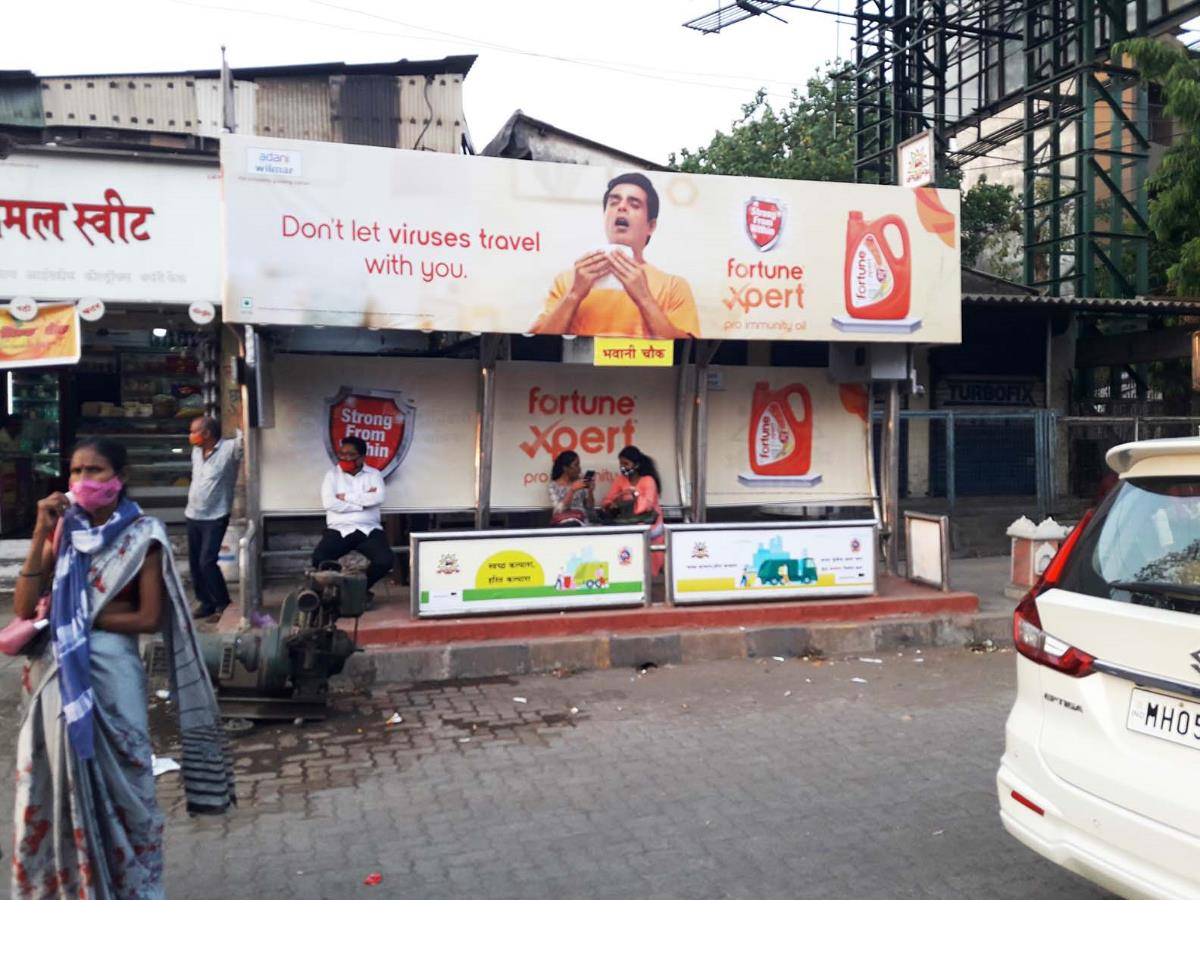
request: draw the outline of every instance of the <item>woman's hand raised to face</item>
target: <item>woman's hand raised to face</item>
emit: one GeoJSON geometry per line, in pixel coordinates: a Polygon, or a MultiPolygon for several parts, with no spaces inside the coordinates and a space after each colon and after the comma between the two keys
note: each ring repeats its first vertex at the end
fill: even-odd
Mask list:
{"type": "Polygon", "coordinates": [[[66,495],[60,492],[55,492],[39,501],[37,505],[37,514],[35,528],[35,534],[48,536],[53,534],[58,521],[71,504],[66,495]]]}

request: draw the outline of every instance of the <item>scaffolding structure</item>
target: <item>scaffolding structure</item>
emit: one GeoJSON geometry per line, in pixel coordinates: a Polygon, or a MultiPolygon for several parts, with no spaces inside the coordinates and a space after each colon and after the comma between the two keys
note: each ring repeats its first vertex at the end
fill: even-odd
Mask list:
{"type": "Polygon", "coordinates": [[[839,17],[854,25],[854,62],[850,70],[855,92],[856,181],[894,184],[899,144],[928,130],[934,135],[936,179],[941,184],[952,168],[1020,166],[1025,282],[1056,296],[1124,298],[1148,293],[1149,241],[1146,191],[1153,121],[1146,89],[1132,68],[1112,61],[1110,44],[1127,37],[1163,33],[1200,14],[1200,0],[854,0],[853,11],[840,8],[841,0],[739,0],[684,25],[710,34],[761,15],[782,21],[794,11],[839,17]]]}

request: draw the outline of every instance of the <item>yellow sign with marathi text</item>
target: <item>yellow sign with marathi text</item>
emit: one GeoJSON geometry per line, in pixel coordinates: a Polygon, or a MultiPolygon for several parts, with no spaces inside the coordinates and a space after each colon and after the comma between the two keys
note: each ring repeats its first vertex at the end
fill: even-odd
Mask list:
{"type": "Polygon", "coordinates": [[[645,340],[604,338],[596,337],[594,341],[594,366],[653,366],[664,367],[673,365],[674,342],[670,340],[645,340]]]}

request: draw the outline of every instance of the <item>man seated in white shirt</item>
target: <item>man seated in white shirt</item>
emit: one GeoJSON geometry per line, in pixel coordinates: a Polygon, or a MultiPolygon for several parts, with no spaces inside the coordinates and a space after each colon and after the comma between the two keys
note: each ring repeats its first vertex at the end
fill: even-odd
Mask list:
{"type": "Polygon", "coordinates": [[[312,565],[318,569],[322,562],[335,561],[351,551],[356,551],[368,559],[367,580],[368,590],[394,567],[394,557],[381,523],[381,507],[385,494],[383,479],[379,470],[364,464],[368,445],[360,438],[351,436],[342,440],[338,449],[338,464],[329,471],[324,478],[321,491],[322,503],[326,512],[327,528],[312,555],[312,565]]]}

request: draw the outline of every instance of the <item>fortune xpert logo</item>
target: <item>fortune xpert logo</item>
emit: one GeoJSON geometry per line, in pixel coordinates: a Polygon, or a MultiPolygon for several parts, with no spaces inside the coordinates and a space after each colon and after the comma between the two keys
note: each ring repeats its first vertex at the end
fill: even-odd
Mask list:
{"type": "Polygon", "coordinates": [[[636,432],[636,395],[586,395],[574,390],[564,394],[547,393],[535,386],[529,389],[528,400],[531,438],[520,442],[518,447],[531,459],[542,453],[552,458],[565,451],[573,451],[586,455],[614,455],[626,446],[634,443],[636,432]],[[604,420],[599,424],[578,424],[580,417],[594,416],[604,420]],[[538,416],[550,417],[550,421],[541,421],[538,416]]]}

